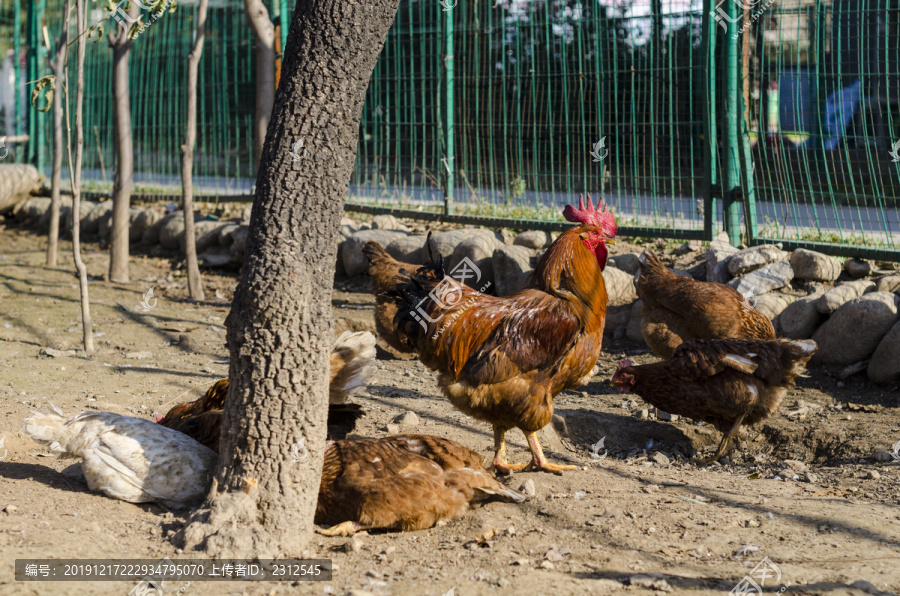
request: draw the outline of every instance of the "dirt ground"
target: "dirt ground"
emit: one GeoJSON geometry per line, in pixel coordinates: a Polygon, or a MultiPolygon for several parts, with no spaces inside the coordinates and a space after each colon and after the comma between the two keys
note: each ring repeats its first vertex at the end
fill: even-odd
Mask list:
{"type": "MultiPolygon", "coordinates": [[[[780,572],[762,583],[765,593],[840,595],[893,594],[900,589],[900,462],[877,462],[873,454],[900,441],[900,390],[874,387],[862,374],[843,381],[817,368],[792,391],[776,417],[745,433],[731,461],[703,468],[693,455],[712,452],[720,434],[684,419],[661,421],[641,399],[620,393],[607,382],[618,360],[627,356],[644,363],[652,358],[636,346],[607,338],[598,375],[586,387],[557,396],[556,407],[566,426],[542,431],[550,458],[583,466],[561,476],[520,472],[507,481],[514,489],[532,479],[537,495],[522,505],[491,503],[445,525],[421,532],[362,535],[357,552],[345,548],[348,539],[314,537],[310,554],[334,560],[334,580],[326,583],[182,583],[167,587],[165,594],[389,594],[398,595],[551,594],[727,594],[767,556],[780,572]],[[590,450],[603,437],[605,449],[590,450]]],[[[44,268],[44,238],[16,229],[0,231],[0,438],[0,555],[0,594],[128,594],[132,582],[56,583],[14,582],[13,565],[15,558],[179,558],[170,538],[186,518],[155,505],[134,505],[89,492],[84,481],[22,433],[21,420],[49,400],[69,415],[90,408],[144,417],[193,397],[227,372],[224,325],[237,273],[204,271],[209,300],[199,305],[186,301],[186,279],[173,269],[176,260],[136,255],[132,263],[132,284],[104,283],[109,254],[90,242],[85,248],[98,353],[90,358],[46,356],[42,351],[80,348],[78,292],[67,251],[57,269],[44,268]],[[159,304],[146,314],[136,307],[151,285],[159,304]]],[[[355,398],[368,410],[355,434],[360,437],[386,436],[387,424],[406,411],[416,412],[418,424],[400,430],[450,437],[491,458],[490,426],[461,415],[439,394],[432,373],[415,360],[398,359],[383,351],[369,389],[355,398]]],[[[337,282],[333,301],[338,329],[372,329],[373,301],[364,279],[337,282]]],[[[523,437],[511,432],[511,461],[525,461],[528,455],[523,437]]]]}

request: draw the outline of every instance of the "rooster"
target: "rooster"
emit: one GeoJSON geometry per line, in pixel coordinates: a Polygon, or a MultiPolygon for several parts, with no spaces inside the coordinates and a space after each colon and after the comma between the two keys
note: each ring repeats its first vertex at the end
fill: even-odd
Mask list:
{"type": "Polygon", "coordinates": [[[635,285],[642,304],[642,335],[653,353],[662,358],[671,358],[677,348],[682,342],[698,339],[751,339],[770,340],[775,339],[774,327],[768,317],[756,311],[738,291],[724,284],[698,281],[675,274],[667,269],[652,250],[645,249],[640,258],[640,273],[635,285]]]}
{"type": "Polygon", "coordinates": [[[23,422],[24,431],[34,440],[45,445],[62,457],[77,457],[83,460],[82,468],[89,488],[115,498],[134,503],[157,502],[170,507],[185,507],[202,499],[207,493],[218,457],[217,453],[184,434],[144,419],[105,412],[85,411],[69,419],[54,407],[55,413],[35,413],[23,422]]]}
{"type": "Polygon", "coordinates": [[[805,365],[818,348],[812,340],[793,341],[785,339],[765,340],[734,340],[697,340],[683,343],[675,349],[673,357],[667,361],[635,366],[628,358],[618,364],[611,382],[626,392],[633,392],[660,409],[714,425],[724,435],[715,454],[708,462],[717,461],[725,454],[741,425],[752,425],[774,414],[797,377],[803,373],[805,365]]]}
{"type": "Polygon", "coordinates": [[[482,466],[482,460],[478,454],[451,440],[427,435],[402,435],[385,438],[327,442],[315,519],[316,524],[334,525],[318,532],[330,536],[351,535],[359,531],[373,529],[417,530],[433,527],[438,521],[462,515],[472,503],[491,500],[524,501],[526,496],[504,486],[495,480],[482,466]]]}
{"type": "MultiPolygon", "coordinates": [[[[357,419],[363,415],[362,408],[357,404],[346,403],[349,395],[364,387],[375,356],[375,337],[369,332],[344,332],[336,341],[330,357],[330,371],[328,433],[330,438],[343,438],[354,429],[357,419]]],[[[156,414],[154,420],[164,426],[185,433],[211,449],[218,451],[222,415],[229,384],[228,379],[221,379],[208,389],[205,395],[197,400],[176,405],[164,416],[156,414]]]]}
{"type": "Polygon", "coordinates": [[[581,196],[578,210],[568,205],[563,212],[566,220],[579,224],[562,233],[541,258],[526,289],[506,297],[493,297],[479,292],[444,274],[442,260],[424,266],[387,294],[398,302],[396,325],[398,334],[427,367],[438,372],[438,385],[456,408],[493,426],[495,446],[494,469],[503,474],[525,467],[507,462],[505,433],[514,427],[524,431],[532,456],[530,468],[556,473],[575,467],[548,463],[535,433],[552,420],[554,396],[563,390],[588,382],[600,352],[606,313],[607,294],[602,274],[608,255],[606,245],[617,233],[616,219],[605,207],[596,210],[589,195],[586,207],[581,196]]]}
{"type": "Polygon", "coordinates": [[[394,321],[397,311],[397,304],[384,294],[403,281],[400,270],[415,271],[418,266],[396,261],[376,242],[369,241],[364,246],[362,250],[369,262],[369,274],[371,279],[372,289],[376,299],[375,314],[375,322],[376,330],[386,343],[399,352],[404,353],[411,352],[410,348],[404,344],[398,336],[394,321]]]}

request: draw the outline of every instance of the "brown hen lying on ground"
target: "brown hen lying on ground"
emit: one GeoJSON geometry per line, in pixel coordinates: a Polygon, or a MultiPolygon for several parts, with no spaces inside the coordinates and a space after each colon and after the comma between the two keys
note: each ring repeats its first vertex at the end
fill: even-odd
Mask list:
{"type": "Polygon", "coordinates": [[[642,304],[642,335],[652,351],[661,358],[671,358],[680,343],[696,339],[775,339],[775,332],[771,321],[764,315],[755,310],[739,292],[724,284],[698,281],[675,274],[667,269],[652,250],[646,248],[640,258],[640,273],[635,285],[642,304]]]}
{"type": "Polygon", "coordinates": [[[399,337],[417,353],[422,363],[438,373],[438,385],[456,409],[492,425],[495,439],[494,468],[504,474],[525,466],[507,463],[505,433],[515,427],[525,433],[532,455],[531,468],[557,473],[574,467],[548,462],[535,434],[552,420],[554,396],[563,390],[588,382],[600,353],[606,313],[607,295],[602,272],[608,258],[606,243],[618,232],[614,216],[604,208],[595,209],[589,195],[586,207],[582,196],[578,210],[567,205],[563,217],[577,224],[562,233],[544,253],[530,279],[530,287],[506,297],[488,296],[452,278],[456,274],[474,276],[471,268],[460,274],[461,265],[446,276],[441,259],[418,270],[387,293],[399,305],[395,323],[399,337]]]}
{"type": "Polygon", "coordinates": [[[385,438],[327,442],[315,522],[333,527],[318,532],[329,536],[348,535],[368,529],[418,530],[432,527],[440,520],[460,516],[474,503],[491,500],[524,501],[525,495],[501,485],[482,466],[482,460],[478,454],[451,440],[427,435],[402,435],[385,438]]]}
{"type": "MultiPolygon", "coordinates": [[[[349,395],[365,386],[375,354],[375,337],[369,332],[344,332],[336,341],[330,357],[330,368],[331,376],[329,394],[328,437],[341,440],[355,428],[356,420],[365,414],[358,404],[346,403],[349,395]]],[[[184,433],[218,453],[222,413],[229,386],[228,379],[221,379],[208,389],[204,396],[195,401],[176,405],[164,416],[156,415],[156,421],[164,426],[184,433]]]]}
{"type": "Polygon", "coordinates": [[[399,273],[402,269],[411,272],[415,271],[419,266],[394,260],[377,242],[369,241],[364,246],[362,250],[369,262],[369,272],[372,288],[376,303],[375,310],[375,322],[376,330],[386,343],[399,352],[404,353],[409,353],[413,351],[402,340],[398,335],[394,321],[398,308],[394,301],[384,293],[402,283],[406,278],[399,273]]]}
{"type": "Polygon", "coordinates": [[[697,340],[680,344],[671,360],[637,366],[627,359],[619,363],[611,382],[626,392],[633,392],[660,409],[714,425],[724,436],[715,454],[708,462],[717,461],[729,448],[731,440],[742,425],[752,425],[774,414],[784,397],[817,349],[816,343],[811,340],[697,340]]]}

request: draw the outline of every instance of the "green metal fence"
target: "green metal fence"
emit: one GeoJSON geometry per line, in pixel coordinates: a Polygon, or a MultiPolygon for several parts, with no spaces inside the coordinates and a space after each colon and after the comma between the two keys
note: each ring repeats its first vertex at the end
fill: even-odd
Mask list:
{"type": "MultiPolygon", "coordinates": [[[[604,197],[618,212],[625,234],[707,239],[722,227],[750,243],[780,241],[789,246],[808,244],[833,253],[900,259],[900,125],[900,0],[412,0],[403,0],[375,71],[363,113],[350,201],[371,211],[386,208],[472,217],[514,219],[522,227],[560,220],[559,206],[584,190],[604,197]]],[[[252,191],[253,45],[240,0],[211,0],[208,36],[201,67],[196,186],[200,194],[244,198],[252,191]]],[[[159,19],[136,40],[132,57],[132,109],[135,128],[136,192],[143,197],[177,198],[179,149],[185,125],[183,83],[197,2],[180,0],[177,12],[159,19]]],[[[103,42],[89,47],[85,179],[105,193],[112,180],[111,50],[103,42]]],[[[21,2],[18,42],[25,65],[15,80],[21,85],[48,71],[39,41],[43,24],[56,36],[61,0],[21,2]]],[[[26,159],[46,170],[51,145],[45,117],[21,106],[17,117],[31,136],[26,159]]],[[[290,0],[273,0],[269,8],[283,41],[293,4],[290,0]]],[[[2,0],[0,27],[12,22],[18,0],[2,0]]]]}

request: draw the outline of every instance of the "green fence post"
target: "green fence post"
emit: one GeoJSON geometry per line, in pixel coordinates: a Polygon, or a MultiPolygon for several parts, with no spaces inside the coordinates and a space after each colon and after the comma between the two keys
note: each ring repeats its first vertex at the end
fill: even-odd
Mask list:
{"type": "Polygon", "coordinates": [[[282,55],[284,52],[290,21],[290,16],[287,4],[287,0],[277,0],[276,6],[278,7],[278,14],[277,16],[279,20],[280,30],[281,44],[280,46],[282,55]]]}
{"type": "Polygon", "coordinates": [[[450,215],[452,211],[455,166],[454,161],[455,154],[454,137],[454,35],[453,7],[445,11],[445,40],[446,50],[445,61],[446,79],[445,83],[446,93],[445,111],[446,125],[446,154],[444,158],[444,165],[446,170],[444,208],[445,215],[450,215]]]}
{"type": "Polygon", "coordinates": [[[702,67],[700,71],[703,78],[700,88],[704,90],[705,99],[702,103],[704,136],[704,178],[703,187],[704,213],[704,238],[711,241],[716,234],[715,222],[717,221],[716,212],[718,204],[713,191],[718,182],[717,169],[717,149],[716,100],[717,82],[715,60],[716,37],[718,29],[712,20],[716,0],[706,0],[701,20],[701,32],[703,48],[701,52],[702,67]]]}
{"type": "Polygon", "coordinates": [[[723,73],[725,77],[724,112],[725,141],[724,146],[723,222],[731,245],[737,247],[740,243],[740,203],[738,195],[740,192],[739,125],[741,103],[739,90],[740,76],[738,45],[737,39],[739,30],[738,11],[738,3],[729,0],[725,2],[728,18],[726,19],[727,25],[723,73]]]}
{"type": "Polygon", "coordinates": [[[22,100],[21,86],[24,82],[21,75],[21,0],[14,0],[14,20],[13,67],[12,71],[13,77],[13,82],[14,104],[16,107],[14,126],[15,135],[21,137],[24,133],[24,116],[26,105],[22,100]]]}
{"type": "MultiPolygon", "coordinates": [[[[741,134],[740,139],[741,161],[743,181],[743,205],[745,222],[746,242],[748,246],[752,245],[758,234],[753,157],[750,144],[751,121],[746,121],[743,115],[745,110],[743,92],[739,94],[740,100],[739,121],[741,134]]],[[[763,131],[759,130],[757,134],[757,145],[762,141],[763,131]]],[[[749,76],[750,73],[741,73],[741,82],[744,75],[749,76]]]]}

